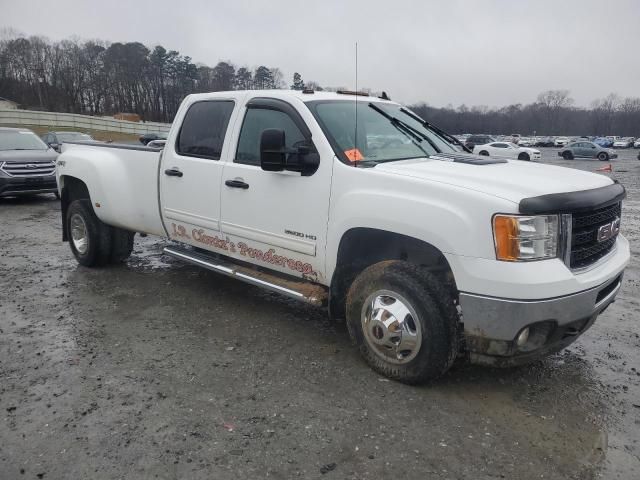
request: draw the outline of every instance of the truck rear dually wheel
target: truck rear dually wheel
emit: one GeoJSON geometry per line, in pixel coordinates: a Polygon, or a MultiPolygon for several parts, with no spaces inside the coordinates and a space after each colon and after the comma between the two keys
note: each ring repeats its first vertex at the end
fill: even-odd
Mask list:
{"type": "Polygon", "coordinates": [[[70,203],[67,212],[67,229],[69,236],[69,243],[73,254],[81,265],[89,267],[106,265],[109,260],[111,241],[111,229],[97,218],[89,200],[81,199],[70,203]]]}
{"type": "Polygon", "coordinates": [[[128,257],[132,251],[134,234],[130,232],[104,224],[96,215],[88,199],[79,199],[71,202],[67,210],[66,226],[69,237],[69,242],[72,252],[80,264],[87,267],[102,266],[111,263],[119,263],[128,257]]]}
{"type": "Polygon", "coordinates": [[[457,311],[450,294],[433,275],[421,267],[403,261],[385,261],[368,267],[354,281],[347,294],[347,324],[351,338],[368,364],[376,371],[390,378],[409,384],[421,383],[437,378],[447,371],[457,356],[458,348],[458,320],[457,311]]]}

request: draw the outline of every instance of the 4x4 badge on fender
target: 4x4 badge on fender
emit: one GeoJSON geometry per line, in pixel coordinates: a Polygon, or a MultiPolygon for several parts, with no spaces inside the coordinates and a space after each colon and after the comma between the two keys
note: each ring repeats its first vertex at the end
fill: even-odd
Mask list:
{"type": "Polygon", "coordinates": [[[617,218],[611,222],[606,224],[599,227],[597,234],[597,242],[603,242],[610,239],[618,234],[620,229],[620,218],[617,218]]]}

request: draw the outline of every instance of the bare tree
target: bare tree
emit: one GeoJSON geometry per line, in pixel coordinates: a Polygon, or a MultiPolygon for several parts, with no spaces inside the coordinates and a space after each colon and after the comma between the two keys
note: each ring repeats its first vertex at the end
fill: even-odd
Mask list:
{"type": "Polygon", "coordinates": [[[542,111],[546,117],[547,123],[546,127],[547,133],[556,132],[558,125],[558,121],[561,113],[572,105],[574,101],[570,96],[568,90],[549,90],[538,94],[537,101],[542,111]]]}

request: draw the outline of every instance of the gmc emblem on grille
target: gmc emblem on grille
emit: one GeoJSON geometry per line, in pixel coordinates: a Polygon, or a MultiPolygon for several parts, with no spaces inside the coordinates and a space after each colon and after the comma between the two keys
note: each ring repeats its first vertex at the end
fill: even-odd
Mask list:
{"type": "Polygon", "coordinates": [[[620,227],[620,218],[616,218],[615,220],[611,222],[601,226],[598,228],[597,237],[597,242],[603,242],[608,240],[615,236],[619,233],[620,227]]]}

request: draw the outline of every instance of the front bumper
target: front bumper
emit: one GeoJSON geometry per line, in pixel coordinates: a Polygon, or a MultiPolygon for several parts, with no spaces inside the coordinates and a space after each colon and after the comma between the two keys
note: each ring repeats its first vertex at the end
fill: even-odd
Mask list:
{"type": "Polygon", "coordinates": [[[0,176],[0,197],[5,196],[14,196],[44,193],[54,193],[58,191],[55,175],[43,176],[19,177],[6,177],[0,176]]]}
{"type": "Polygon", "coordinates": [[[593,324],[598,316],[614,301],[622,283],[622,272],[619,275],[594,288],[569,295],[539,300],[519,300],[499,298],[465,293],[460,293],[460,304],[465,325],[465,334],[466,346],[472,362],[501,366],[508,366],[520,364],[560,350],[570,344],[593,324]],[[529,339],[522,345],[517,344],[517,337],[526,328],[530,330],[529,339]]]}

